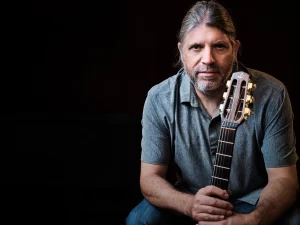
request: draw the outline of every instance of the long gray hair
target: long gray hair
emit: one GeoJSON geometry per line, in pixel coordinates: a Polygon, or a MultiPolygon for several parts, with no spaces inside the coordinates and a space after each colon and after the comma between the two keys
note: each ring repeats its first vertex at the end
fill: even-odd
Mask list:
{"type": "MultiPolygon", "coordinates": [[[[186,36],[192,29],[201,24],[205,24],[207,26],[211,27],[215,27],[219,29],[227,35],[233,47],[235,47],[236,29],[230,14],[224,7],[215,0],[209,1],[199,1],[194,4],[189,10],[185,16],[182,22],[180,30],[178,34],[178,41],[182,43],[183,47],[186,36]]],[[[180,56],[177,64],[183,65],[182,64],[180,56]]]]}

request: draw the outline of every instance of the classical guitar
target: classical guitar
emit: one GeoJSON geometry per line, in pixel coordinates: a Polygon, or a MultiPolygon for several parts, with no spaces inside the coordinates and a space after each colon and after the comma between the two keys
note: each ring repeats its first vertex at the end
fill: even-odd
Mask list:
{"type": "Polygon", "coordinates": [[[237,127],[252,113],[249,106],[253,101],[251,94],[255,87],[255,85],[250,82],[250,75],[244,72],[236,72],[232,74],[231,79],[227,81],[227,89],[223,96],[223,102],[220,106],[221,122],[221,128],[218,143],[214,165],[211,180],[211,184],[216,186],[222,189],[227,190],[228,188],[234,145],[235,136],[237,127]]]}

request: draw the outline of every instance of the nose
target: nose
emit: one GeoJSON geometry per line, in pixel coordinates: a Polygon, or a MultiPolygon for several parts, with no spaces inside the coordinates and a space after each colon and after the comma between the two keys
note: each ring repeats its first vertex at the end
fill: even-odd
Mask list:
{"type": "Polygon", "coordinates": [[[202,58],[201,62],[204,64],[208,65],[214,63],[215,61],[212,50],[210,47],[205,47],[202,52],[202,58]]]}

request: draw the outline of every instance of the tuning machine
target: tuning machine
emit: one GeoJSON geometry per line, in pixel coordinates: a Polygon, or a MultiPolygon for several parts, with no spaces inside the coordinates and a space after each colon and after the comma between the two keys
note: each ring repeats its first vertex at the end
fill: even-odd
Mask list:
{"type": "Polygon", "coordinates": [[[247,90],[245,102],[245,106],[247,109],[250,103],[251,105],[254,101],[254,96],[253,98],[252,93],[256,88],[256,84],[253,83],[249,80],[247,87],[247,90]]]}
{"type": "Polygon", "coordinates": [[[247,94],[246,97],[246,104],[250,104],[254,102],[254,100],[253,96],[252,96],[249,94],[247,94]]]}
{"type": "Polygon", "coordinates": [[[226,88],[228,88],[230,85],[232,81],[231,80],[227,80],[226,84],[226,88]]]}
{"type": "Polygon", "coordinates": [[[244,110],[244,119],[246,120],[250,114],[254,114],[253,113],[249,107],[245,107],[244,110]]]}
{"type": "Polygon", "coordinates": [[[256,84],[252,83],[253,82],[248,82],[247,90],[248,92],[249,93],[256,89],[256,84]]]}
{"type": "MultiPolygon", "coordinates": [[[[228,90],[227,88],[227,91],[223,93],[223,94],[220,106],[219,105],[219,109],[222,113],[223,112],[225,104],[224,105],[225,99],[227,99],[229,92],[228,94],[228,90]]],[[[228,88],[229,86],[230,85],[230,81],[228,80],[226,85],[227,87],[228,88]]]]}

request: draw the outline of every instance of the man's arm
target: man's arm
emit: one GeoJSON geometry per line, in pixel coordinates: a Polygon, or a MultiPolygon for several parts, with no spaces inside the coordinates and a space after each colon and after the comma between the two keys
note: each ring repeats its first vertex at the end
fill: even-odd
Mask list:
{"type": "Polygon", "coordinates": [[[295,202],[297,193],[298,185],[297,172],[296,165],[278,168],[267,168],[268,178],[268,183],[261,193],[259,201],[255,210],[251,213],[249,215],[258,220],[258,224],[266,225],[271,224],[284,214],[289,207],[295,202]]]}
{"type": "Polygon", "coordinates": [[[146,199],[154,205],[163,208],[182,213],[190,216],[191,207],[192,207],[191,203],[193,202],[193,195],[177,191],[166,179],[166,177],[168,166],[162,165],[155,165],[142,162],[141,166],[140,185],[142,193],[146,199]]]}
{"type": "Polygon", "coordinates": [[[160,165],[155,165],[142,162],[141,167],[140,184],[141,190],[144,196],[149,202],[158,207],[181,213],[191,217],[196,221],[205,220],[214,221],[223,219],[225,215],[231,215],[231,211],[232,205],[224,199],[230,198],[226,191],[220,189],[214,186],[208,186],[200,189],[196,195],[181,192],[175,189],[166,179],[166,177],[168,166],[160,165]],[[217,196],[220,198],[210,197],[212,196],[217,196]]]}
{"type": "Polygon", "coordinates": [[[261,193],[259,201],[255,210],[248,214],[235,213],[232,215],[221,221],[216,222],[214,221],[199,221],[197,225],[228,225],[226,224],[235,225],[270,225],[274,223],[279,217],[283,215],[290,206],[295,202],[296,198],[296,194],[298,187],[296,165],[292,166],[277,168],[271,168],[267,169],[269,179],[268,183],[261,193]]]}

